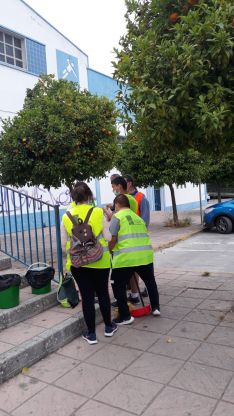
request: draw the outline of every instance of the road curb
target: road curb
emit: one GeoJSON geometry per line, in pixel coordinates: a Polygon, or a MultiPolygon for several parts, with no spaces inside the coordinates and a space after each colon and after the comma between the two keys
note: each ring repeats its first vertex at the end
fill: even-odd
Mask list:
{"type": "MultiPolygon", "coordinates": [[[[5,257],[1,259],[0,260],[0,271],[1,271],[5,270],[10,269],[12,268],[12,264],[11,259],[10,257],[5,257]]],[[[10,274],[10,271],[9,272],[10,274]]]]}
{"type": "MultiPolygon", "coordinates": [[[[86,327],[82,312],[78,312],[78,317],[70,317],[61,323],[50,329],[46,330],[40,334],[25,342],[0,355],[0,384],[8,380],[34,364],[51,353],[56,351],[82,334],[82,332],[86,327]]],[[[102,319],[99,307],[96,307],[96,323],[100,323],[102,319]]]]}
{"type": "Polygon", "coordinates": [[[203,229],[199,229],[186,234],[187,235],[182,236],[172,240],[170,240],[166,243],[158,244],[152,244],[153,249],[154,251],[158,251],[163,249],[172,247],[173,246],[177,243],[181,241],[184,241],[192,236],[197,234],[201,232],[202,230],[203,229]]]}
{"type": "Polygon", "coordinates": [[[24,321],[58,304],[57,297],[57,291],[53,289],[50,293],[42,295],[38,295],[30,299],[23,302],[16,307],[9,309],[3,310],[0,315],[0,330],[2,330],[24,321]]]}

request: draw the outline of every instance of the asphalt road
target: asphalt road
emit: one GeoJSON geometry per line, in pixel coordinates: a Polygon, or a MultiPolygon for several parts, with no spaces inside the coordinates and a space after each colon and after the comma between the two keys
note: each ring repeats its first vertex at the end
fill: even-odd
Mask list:
{"type": "Polygon", "coordinates": [[[190,271],[234,273],[234,233],[226,235],[222,235],[215,232],[205,231],[207,232],[202,232],[182,242],[177,243],[176,245],[170,248],[162,250],[161,252],[157,252],[155,256],[156,270],[167,269],[174,269],[190,271]]]}

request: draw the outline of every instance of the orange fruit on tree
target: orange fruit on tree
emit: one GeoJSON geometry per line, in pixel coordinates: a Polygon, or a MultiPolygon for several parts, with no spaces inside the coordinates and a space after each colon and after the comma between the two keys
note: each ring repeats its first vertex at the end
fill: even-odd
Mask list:
{"type": "Polygon", "coordinates": [[[189,5],[193,6],[194,5],[198,3],[200,1],[198,0],[188,0],[189,5]]]}
{"type": "Polygon", "coordinates": [[[171,13],[169,17],[169,19],[172,23],[176,23],[178,19],[179,16],[178,13],[174,12],[175,13],[171,13]]]}

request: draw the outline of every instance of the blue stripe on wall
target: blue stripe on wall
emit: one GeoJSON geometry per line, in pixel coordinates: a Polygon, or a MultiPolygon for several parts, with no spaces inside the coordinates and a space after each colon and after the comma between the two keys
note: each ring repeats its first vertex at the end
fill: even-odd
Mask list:
{"type": "MultiPolygon", "coordinates": [[[[49,226],[49,220],[47,211],[43,211],[42,220],[41,217],[41,212],[39,211],[35,213],[35,220],[33,213],[29,213],[29,215],[25,214],[22,215],[23,225],[23,231],[22,228],[21,215],[16,215],[16,218],[13,214],[10,217],[5,214],[4,219],[5,217],[5,234],[9,234],[11,228],[11,233],[16,233],[16,227],[18,232],[26,231],[35,229],[35,222],[36,220],[36,228],[41,228],[43,224],[43,226],[49,226]],[[27,226],[29,221],[29,227],[27,226]],[[16,225],[15,224],[15,218],[16,220],[16,225]]],[[[52,209],[50,212],[50,222],[51,226],[55,226],[55,217],[54,212],[52,209]]],[[[3,218],[1,214],[0,221],[0,235],[4,235],[3,218]]],[[[66,211],[66,207],[60,210],[60,220],[66,211]]]]}
{"type": "Polygon", "coordinates": [[[105,75],[94,70],[88,68],[87,70],[88,78],[88,89],[91,94],[95,94],[99,96],[104,96],[110,99],[111,100],[115,100],[118,89],[117,81],[108,76],[105,75]]]}
{"type": "MultiPolygon", "coordinates": [[[[180,211],[185,211],[193,209],[198,208],[200,207],[200,203],[199,201],[195,201],[197,202],[193,202],[184,204],[177,205],[177,210],[180,211]]],[[[172,206],[168,206],[166,207],[165,208],[165,212],[172,212],[172,206]]],[[[207,201],[206,200],[202,200],[202,205],[206,205],[207,203],[207,201]]]]}

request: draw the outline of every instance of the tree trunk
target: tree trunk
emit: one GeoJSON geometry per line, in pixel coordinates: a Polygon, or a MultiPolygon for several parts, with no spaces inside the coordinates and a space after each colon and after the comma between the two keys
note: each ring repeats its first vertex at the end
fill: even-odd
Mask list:
{"type": "Polygon", "coordinates": [[[221,186],[222,185],[218,184],[217,189],[218,201],[220,204],[221,200],[221,186]]]}
{"type": "Polygon", "coordinates": [[[178,226],[178,216],[176,202],[175,198],[175,194],[174,189],[172,184],[168,184],[169,188],[170,188],[172,204],[173,213],[173,217],[174,225],[177,226],[178,226]]]}

